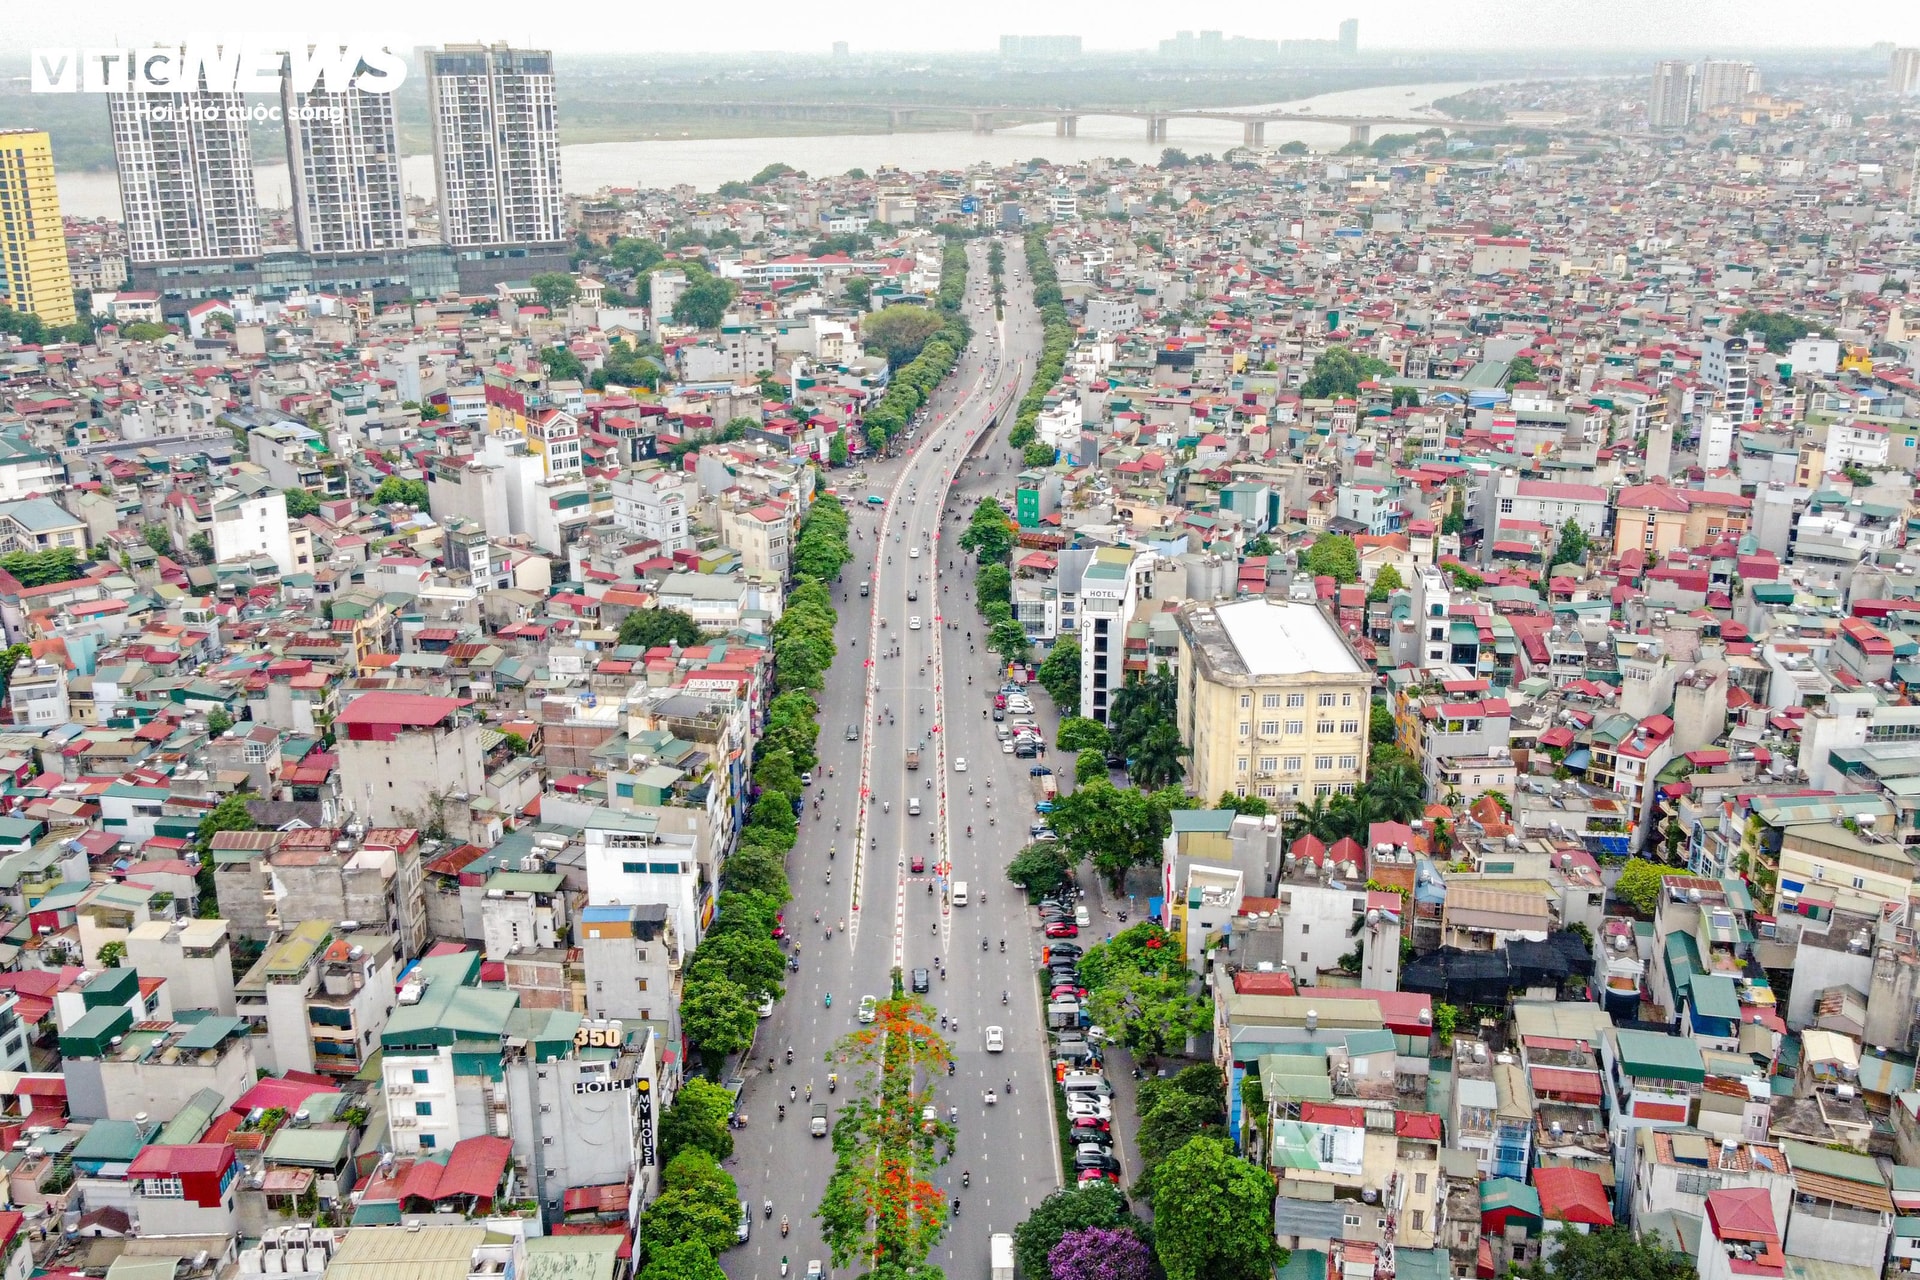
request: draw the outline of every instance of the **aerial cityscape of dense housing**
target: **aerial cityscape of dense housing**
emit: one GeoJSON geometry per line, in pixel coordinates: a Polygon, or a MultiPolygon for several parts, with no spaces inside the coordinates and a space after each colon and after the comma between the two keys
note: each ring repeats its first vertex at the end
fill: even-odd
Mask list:
{"type": "MultiPolygon", "coordinates": [[[[706,1280],[828,1275],[1059,1280],[1867,1279],[1920,1272],[1920,420],[1920,47],[1875,50],[1876,76],[1773,75],[1764,56],[1649,57],[1638,74],[1486,82],[1393,110],[1305,112],[1345,144],[1293,140],[1281,107],[1125,109],[1159,158],[755,172],[707,189],[567,186],[551,52],[479,42],[424,50],[433,168],[407,176],[394,104],[356,89],[283,90],[286,207],[261,207],[258,136],[218,90],[100,95],[121,216],[62,215],[52,136],[0,116],[0,1019],[0,1256],[7,1280],[706,1280]],[[1204,124],[1241,137],[1204,155],[1180,130],[1204,124]]],[[[1162,58],[1339,66],[1361,47],[1352,19],[1316,41],[1178,32],[1162,58]]],[[[1077,35],[1003,38],[1007,61],[1076,59],[1077,35]]],[[[1100,111],[1056,107],[1059,139],[1100,111]]]]}

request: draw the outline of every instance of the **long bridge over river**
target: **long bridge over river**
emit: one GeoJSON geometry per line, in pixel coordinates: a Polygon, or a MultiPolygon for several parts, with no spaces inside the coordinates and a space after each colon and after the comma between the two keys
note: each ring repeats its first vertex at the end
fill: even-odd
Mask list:
{"type": "Polygon", "coordinates": [[[1263,146],[1268,125],[1316,124],[1347,127],[1351,143],[1369,144],[1376,130],[1422,131],[1434,128],[1463,133],[1511,130],[1517,126],[1503,122],[1458,120],[1438,115],[1379,116],[1261,108],[1157,108],[1121,106],[967,105],[880,101],[822,102],[755,100],[730,101],[661,100],[636,102],[633,106],[658,112],[678,111],[706,115],[840,121],[870,119],[877,125],[883,116],[888,132],[931,119],[966,120],[974,133],[990,133],[1005,125],[1053,119],[1056,137],[1076,137],[1081,119],[1095,116],[1143,121],[1148,141],[1167,141],[1171,122],[1183,120],[1221,121],[1241,124],[1243,145],[1263,146]]]}

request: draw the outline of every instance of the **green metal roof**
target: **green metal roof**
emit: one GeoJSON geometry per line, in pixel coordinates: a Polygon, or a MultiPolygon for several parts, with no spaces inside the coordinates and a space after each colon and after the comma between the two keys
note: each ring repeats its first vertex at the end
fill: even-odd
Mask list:
{"type": "Polygon", "coordinates": [[[1740,1007],[1733,979],[1723,974],[1699,974],[1692,981],[1692,999],[1694,1009],[1703,1016],[1737,1022],[1740,1016],[1740,1007]]]}
{"type": "Polygon", "coordinates": [[[1856,1153],[1836,1150],[1794,1140],[1783,1140],[1780,1144],[1794,1172],[1805,1171],[1878,1187],[1887,1187],[1887,1182],[1874,1158],[1856,1153]]]}
{"type": "Polygon", "coordinates": [[[1704,1081],[1704,1066],[1698,1046],[1691,1040],[1664,1034],[1623,1028],[1615,1034],[1622,1067],[1632,1076],[1698,1083],[1704,1081]]]}
{"type": "Polygon", "coordinates": [[[352,1138],[352,1130],[345,1128],[298,1128],[285,1124],[276,1133],[265,1149],[264,1157],[267,1162],[327,1169],[337,1167],[347,1154],[352,1138]]]}
{"type": "Polygon", "coordinates": [[[1503,1210],[1514,1210],[1526,1213],[1538,1220],[1542,1218],[1542,1208],[1538,1193],[1533,1187],[1510,1178],[1492,1178],[1481,1183],[1482,1213],[1503,1210]]]}

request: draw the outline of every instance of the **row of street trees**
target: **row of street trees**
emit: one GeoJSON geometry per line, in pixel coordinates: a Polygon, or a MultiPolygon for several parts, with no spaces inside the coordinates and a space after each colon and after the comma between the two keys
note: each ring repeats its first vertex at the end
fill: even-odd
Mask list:
{"type": "Polygon", "coordinates": [[[1047,249],[1045,228],[1038,228],[1029,232],[1024,239],[1024,250],[1033,286],[1033,302],[1040,312],[1043,326],[1042,352],[1032,381],[1018,408],[1014,424],[1009,432],[1008,443],[1013,448],[1023,450],[1036,441],[1036,423],[1047,395],[1060,378],[1068,351],[1074,339],[1074,329],[1066,314],[1054,267],[1047,249]]]}
{"type": "MultiPolygon", "coordinates": [[[[760,1001],[783,994],[784,955],[772,936],[780,911],[792,899],[785,858],[797,841],[801,775],[817,766],[818,707],[814,698],[837,651],[837,613],[823,579],[835,577],[851,555],[847,545],[847,516],[838,503],[823,500],[812,507],[796,540],[794,562],[802,575],[772,631],[776,690],[756,752],[752,781],[758,792],[734,853],[725,864],[715,923],[686,962],[681,1016],[683,1029],[709,1075],[717,1075],[726,1057],[744,1051],[752,1041],[760,1001]]],[[[699,634],[691,619],[667,609],[631,614],[622,624],[623,643],[634,623],[635,640],[692,642],[699,634]]]]}
{"type": "MultiPolygon", "coordinates": [[[[964,245],[949,242],[943,253],[941,281],[936,297],[936,310],[927,314],[939,319],[938,329],[928,335],[917,332],[924,327],[917,318],[904,317],[882,324],[881,334],[901,356],[910,348],[915,353],[902,365],[893,367],[888,389],[863,418],[862,427],[869,448],[878,454],[890,441],[906,431],[914,417],[952,367],[971,336],[959,310],[964,297],[967,266],[964,245]]],[[[888,307],[880,316],[900,309],[888,307]]],[[[925,312],[923,307],[906,310],[925,312]]]]}

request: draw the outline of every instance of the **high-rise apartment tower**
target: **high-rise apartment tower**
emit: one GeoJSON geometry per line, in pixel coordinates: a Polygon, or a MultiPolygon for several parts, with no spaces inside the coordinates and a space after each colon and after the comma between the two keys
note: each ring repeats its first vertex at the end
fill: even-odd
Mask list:
{"type": "Polygon", "coordinates": [[[0,303],[16,311],[33,313],[47,324],[63,325],[73,323],[76,313],[49,134],[42,130],[0,129],[0,303]]]}
{"type": "Polygon", "coordinates": [[[131,264],[258,257],[262,248],[244,95],[238,93],[204,90],[170,93],[111,93],[107,99],[121,195],[128,255],[131,264]]]}
{"type": "Polygon", "coordinates": [[[498,45],[453,45],[427,54],[429,108],[431,112],[442,239],[453,247],[548,243],[565,240],[565,205],[561,182],[551,53],[498,45]]]}
{"type": "Polygon", "coordinates": [[[406,246],[405,209],[393,95],[356,90],[296,92],[289,76],[282,85],[282,104],[296,234],[301,249],[316,253],[401,249],[406,246]]]}
{"type": "Polygon", "coordinates": [[[1759,91],[1760,80],[1757,68],[1752,62],[1703,60],[1698,67],[1698,109],[1704,112],[1725,106],[1737,106],[1750,94],[1759,91]]]}
{"type": "Polygon", "coordinates": [[[1684,60],[1663,60],[1656,64],[1653,74],[1647,113],[1650,127],[1657,130],[1685,128],[1691,121],[1693,110],[1694,85],[1693,68],[1684,60]]]}
{"type": "Polygon", "coordinates": [[[1920,94],[1920,47],[1899,47],[1892,51],[1889,69],[1889,89],[1897,95],[1908,96],[1920,94]]]}

